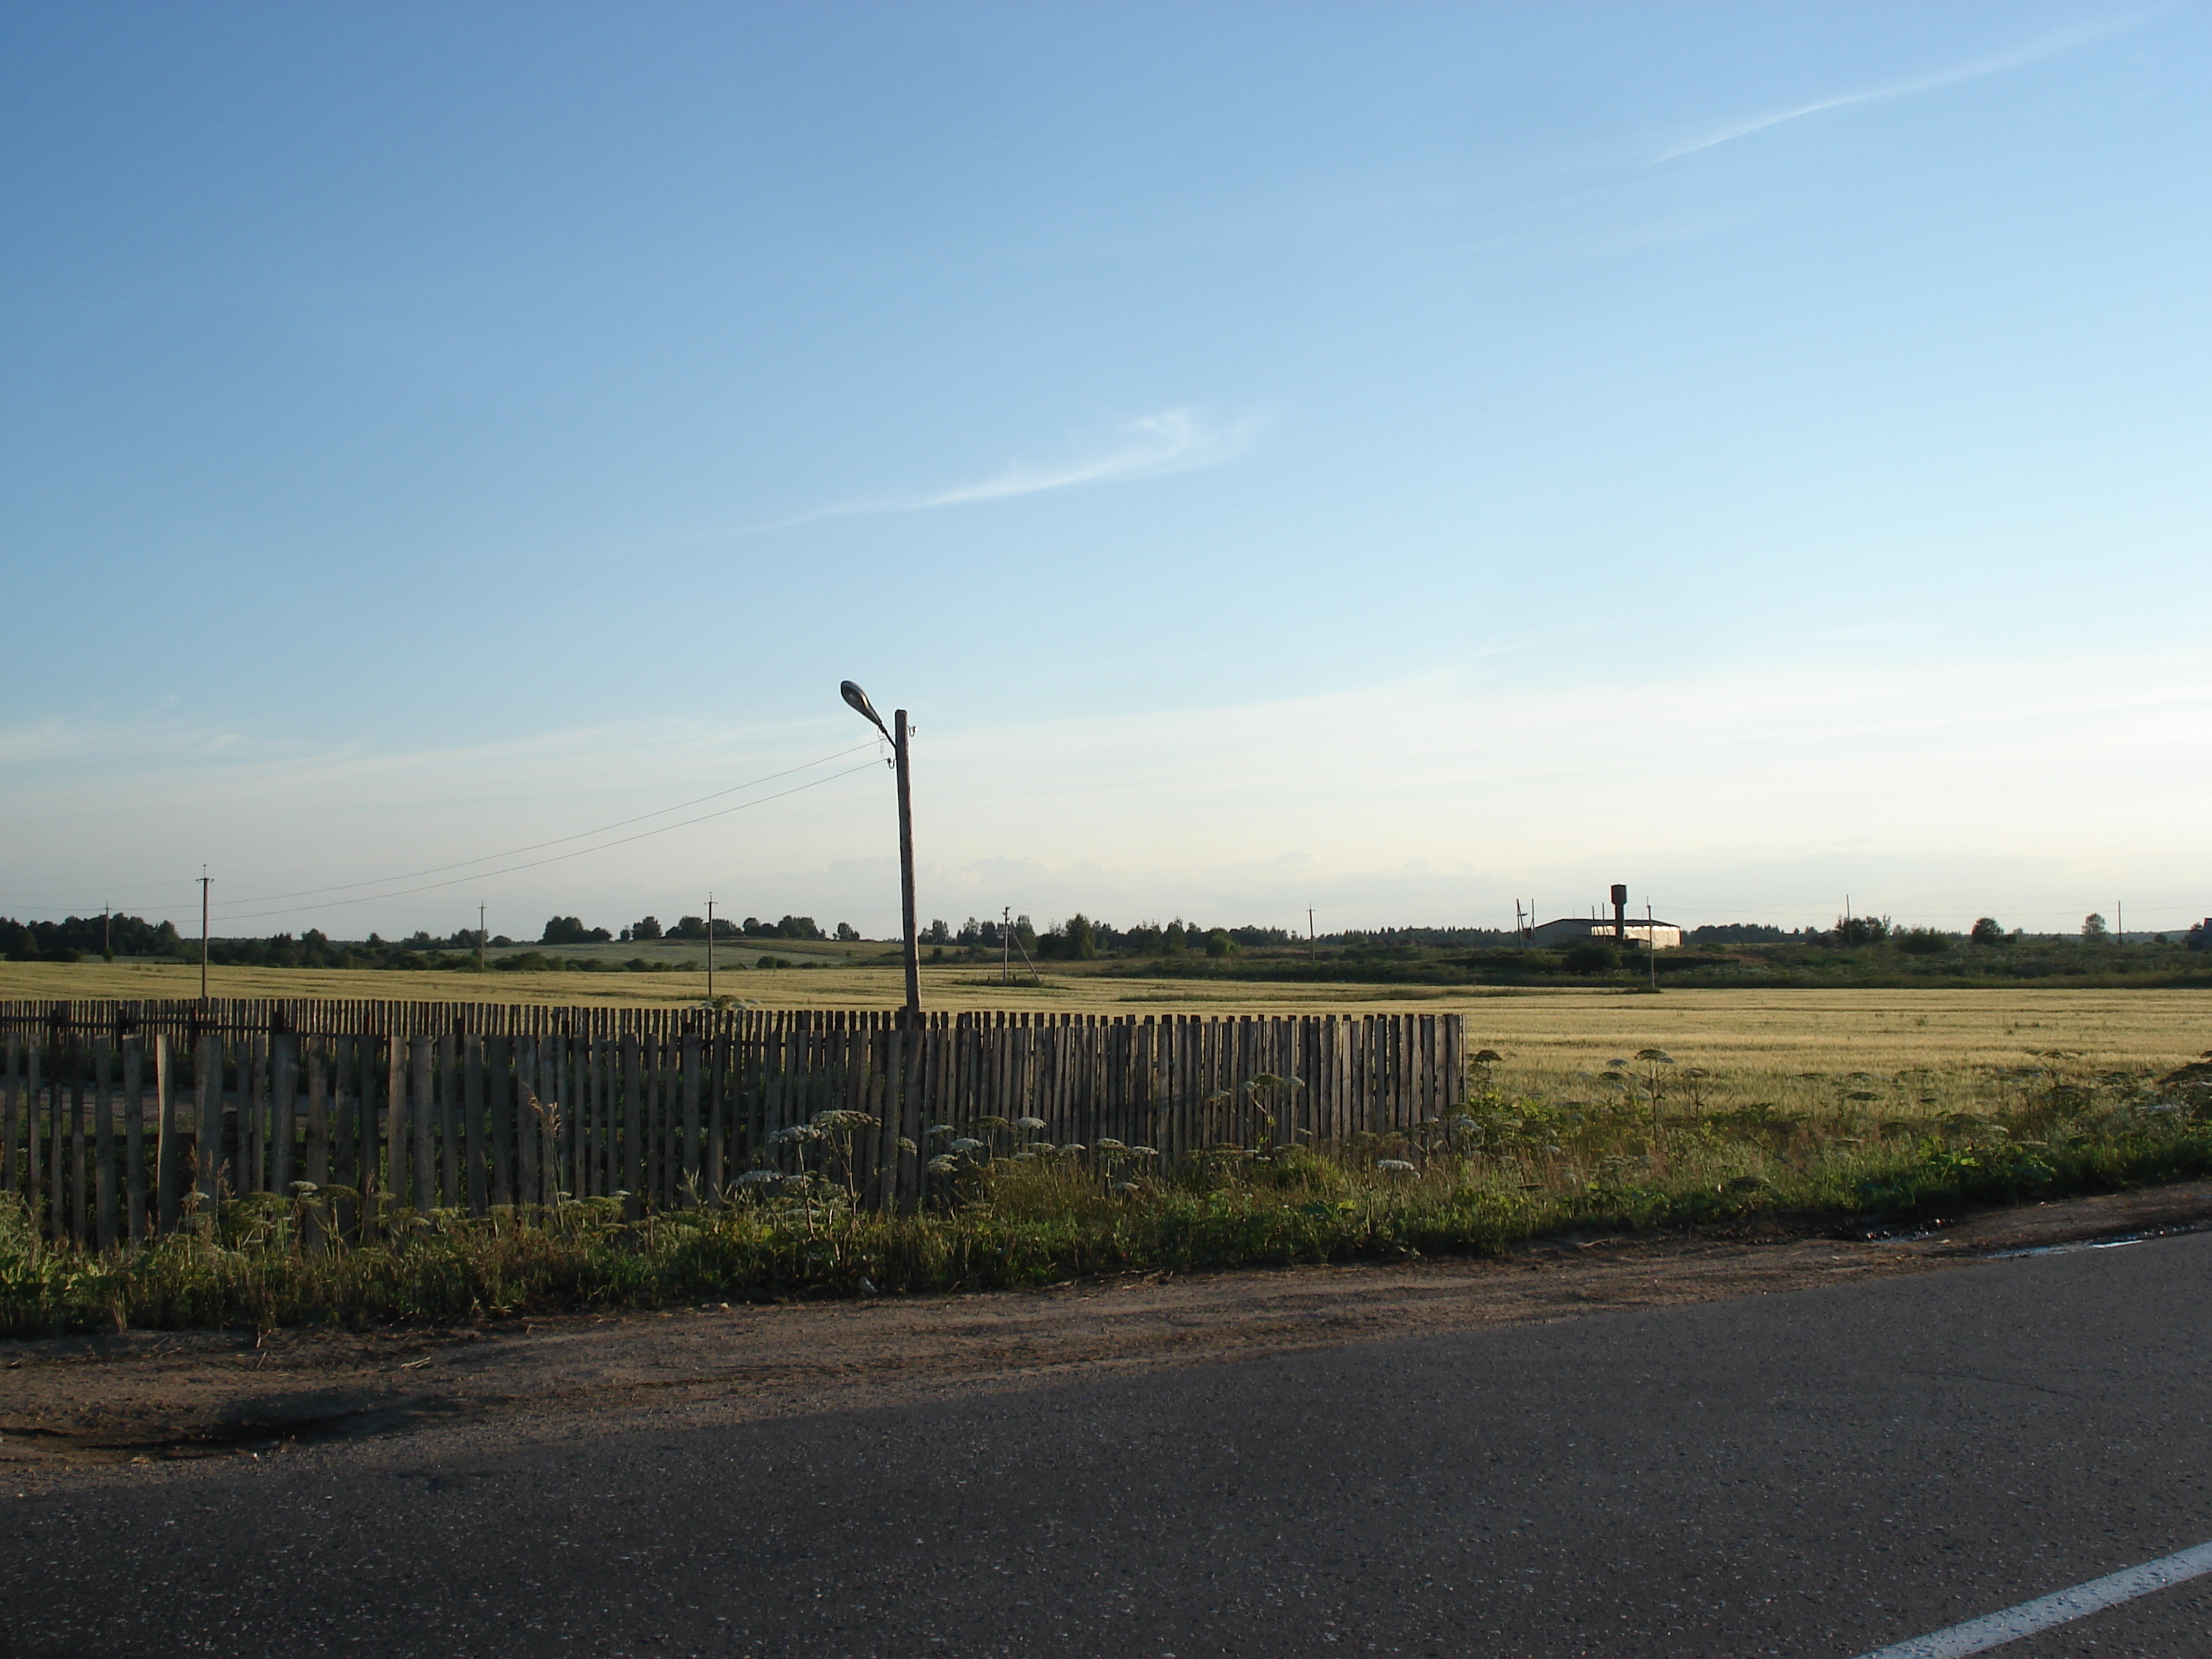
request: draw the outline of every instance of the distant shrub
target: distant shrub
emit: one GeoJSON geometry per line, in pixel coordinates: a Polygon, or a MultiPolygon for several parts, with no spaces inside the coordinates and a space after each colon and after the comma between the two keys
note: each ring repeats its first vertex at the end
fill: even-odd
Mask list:
{"type": "Polygon", "coordinates": [[[1691,930],[1686,936],[1687,942],[1698,945],[1717,944],[1781,943],[1790,939],[1790,934],[1781,928],[1768,924],[1738,924],[1703,925],[1691,930]]]}
{"type": "Polygon", "coordinates": [[[1910,954],[1930,956],[1945,953],[1950,947],[1951,940],[1949,936],[1932,927],[1914,927],[1901,931],[1896,935],[1895,941],[1898,950],[1910,954]]]}
{"type": "Polygon", "coordinates": [[[1984,945],[1995,945],[2005,943],[2008,936],[2002,924],[1993,917],[1984,916],[1975,921],[1968,936],[1974,944],[1984,945]]]}
{"type": "Polygon", "coordinates": [[[1564,955],[1563,966],[1571,973],[1585,975],[1611,971],[1619,968],[1620,961],[1620,954],[1613,946],[1595,940],[1587,940],[1571,946],[1564,955]]]}

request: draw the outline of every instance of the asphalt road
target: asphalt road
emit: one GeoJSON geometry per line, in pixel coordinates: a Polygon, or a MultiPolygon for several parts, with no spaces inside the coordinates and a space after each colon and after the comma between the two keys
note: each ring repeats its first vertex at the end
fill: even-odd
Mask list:
{"type": "MultiPolygon", "coordinates": [[[[557,1654],[1041,1655],[1851,1656],[2212,1539],[2212,1236],[2008,1261],[1881,1283],[1073,1382],[940,1402],[679,1431],[624,1428],[557,1445],[480,1444],[453,1431],[192,1469],[94,1474],[0,1506],[0,1656],[557,1654]]],[[[2212,1578],[2203,1578],[1997,1650],[2008,1656],[2212,1654],[2212,1578]]]]}

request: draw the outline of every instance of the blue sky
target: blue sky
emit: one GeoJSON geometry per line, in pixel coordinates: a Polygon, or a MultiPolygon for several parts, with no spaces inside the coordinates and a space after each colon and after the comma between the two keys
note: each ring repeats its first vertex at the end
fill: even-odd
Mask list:
{"type": "Polygon", "coordinates": [[[1681,920],[1827,921],[1844,902],[1916,921],[2063,927],[2124,900],[2131,927],[2178,927],[2205,913],[2211,430],[2212,35],[2203,7],[70,6],[0,4],[0,536],[13,628],[0,664],[0,915],[118,907],[187,919],[204,861],[217,880],[218,930],[450,931],[485,903],[519,937],[556,908],[609,923],[723,905],[893,927],[888,779],[860,754],[699,808],[814,788],[549,866],[495,857],[816,762],[868,735],[835,698],[842,677],[915,712],[923,912],[1322,922],[1510,922],[1516,897],[1580,912],[1613,879],[1681,920]]]}

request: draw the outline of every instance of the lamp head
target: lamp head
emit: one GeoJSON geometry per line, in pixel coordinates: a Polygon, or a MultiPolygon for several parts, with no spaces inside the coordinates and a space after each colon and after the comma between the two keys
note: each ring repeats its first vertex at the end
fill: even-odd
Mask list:
{"type": "Polygon", "coordinates": [[[883,720],[874,709],[864,690],[855,682],[846,680],[841,683],[841,695],[847,703],[889,737],[890,733],[883,720]]]}

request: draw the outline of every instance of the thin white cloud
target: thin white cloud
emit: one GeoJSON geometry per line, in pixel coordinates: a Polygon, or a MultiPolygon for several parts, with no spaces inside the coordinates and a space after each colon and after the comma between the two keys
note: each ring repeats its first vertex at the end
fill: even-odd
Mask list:
{"type": "Polygon", "coordinates": [[[868,499],[817,508],[753,527],[750,534],[787,528],[835,517],[925,511],[1034,495],[1069,488],[1162,477],[1225,465],[1247,451],[1257,437],[1261,422],[1251,416],[1225,423],[1212,422],[1194,408],[1171,409],[1127,422],[1118,430],[1110,447],[1054,465],[1012,461],[996,474],[979,481],[908,496],[868,499]]]}
{"type": "Polygon", "coordinates": [[[2085,25],[2046,35],[2002,52],[1948,68],[1880,87],[1837,94],[1718,126],[1666,149],[1650,159],[1647,165],[1660,165],[1725,144],[1790,121],[1854,105],[1899,99],[2008,71],[2075,49],[2138,25],[2154,13],[2145,12],[2085,25]]]}

